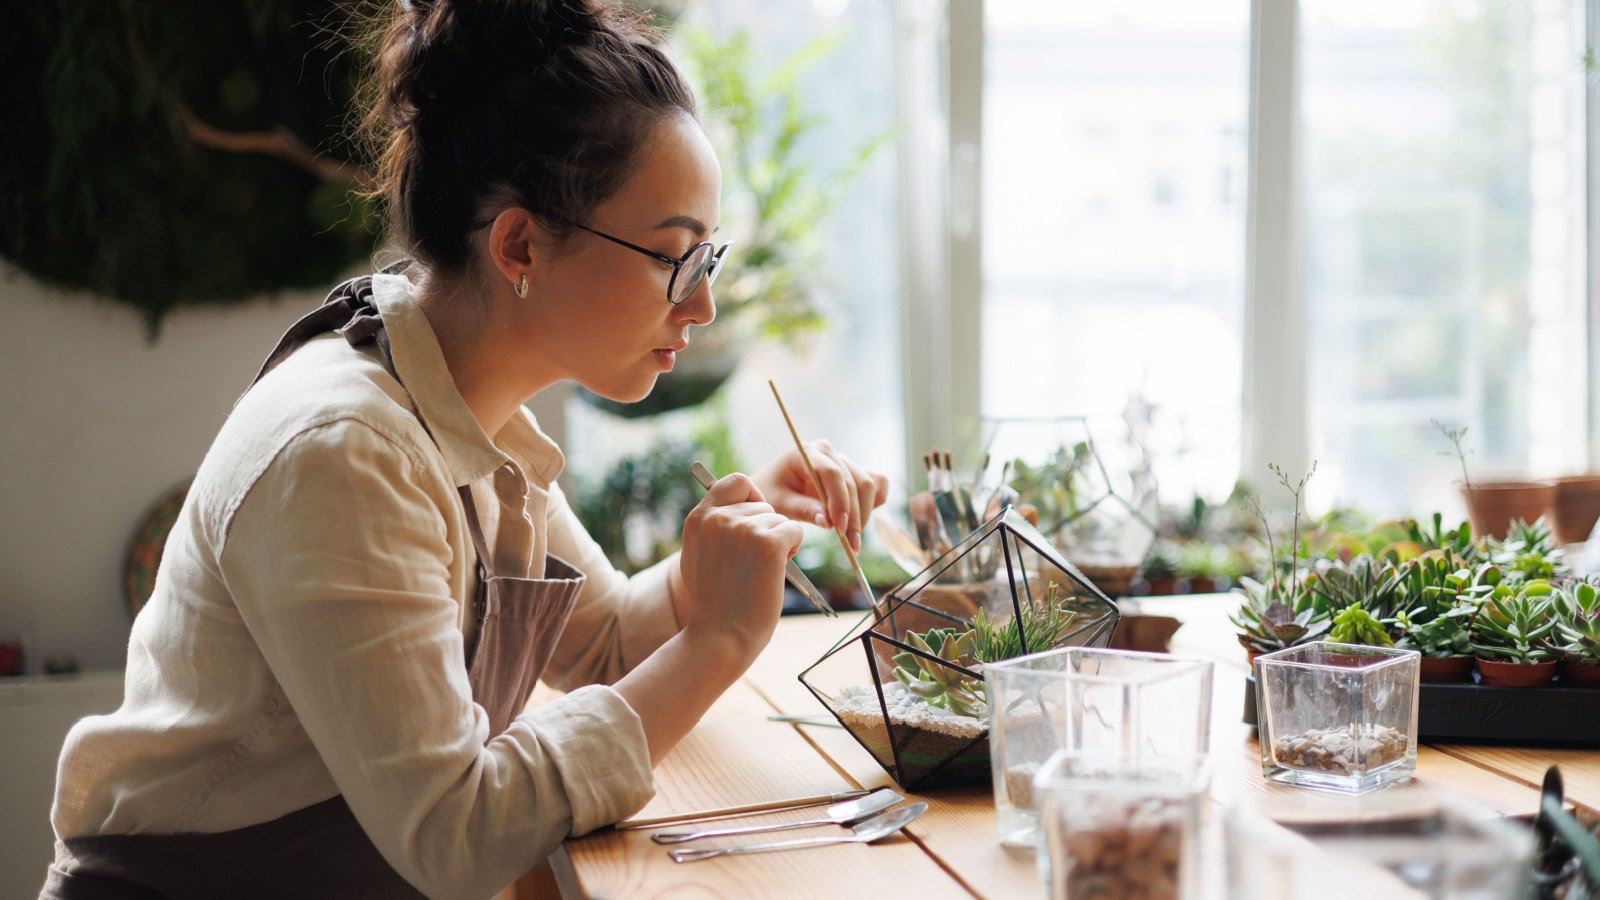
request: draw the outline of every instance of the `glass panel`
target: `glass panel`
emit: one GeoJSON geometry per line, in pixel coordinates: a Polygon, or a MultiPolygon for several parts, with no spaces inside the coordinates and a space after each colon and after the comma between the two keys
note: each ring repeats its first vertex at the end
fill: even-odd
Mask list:
{"type": "Polygon", "coordinates": [[[1462,510],[1453,485],[1461,473],[1430,419],[1467,427],[1473,477],[1563,474],[1581,469],[1585,460],[1585,333],[1581,4],[1564,2],[1431,2],[1424,0],[1306,0],[1302,3],[1304,152],[1306,161],[1308,417],[1319,476],[1310,485],[1316,505],[1344,501],[1381,513],[1462,510]]]}
{"type": "Polygon", "coordinates": [[[1162,492],[1171,501],[1186,501],[1196,489],[1214,497],[1226,495],[1238,473],[1242,353],[1241,332],[1246,161],[1249,2],[1057,2],[1053,0],[990,0],[986,7],[984,177],[983,415],[994,418],[1130,413],[1155,461],[1162,492]],[[1045,385],[1045,390],[1015,390],[1018,384],[1045,385]]]}

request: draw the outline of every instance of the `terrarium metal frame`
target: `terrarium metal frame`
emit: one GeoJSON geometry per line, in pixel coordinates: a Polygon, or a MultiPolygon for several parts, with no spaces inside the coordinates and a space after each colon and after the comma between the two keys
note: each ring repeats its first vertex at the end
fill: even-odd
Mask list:
{"type": "MultiPolygon", "coordinates": [[[[1109,642],[1119,616],[1119,606],[1013,508],[1007,507],[899,587],[892,590],[817,661],[799,674],[800,681],[905,790],[987,782],[991,779],[987,701],[977,733],[968,740],[953,737],[941,752],[927,759],[913,759],[908,744],[924,729],[893,719],[885,693],[886,683],[895,684],[893,660],[912,660],[938,682],[959,691],[983,685],[982,669],[940,657],[937,647],[925,649],[905,639],[913,624],[969,630],[979,612],[997,622],[1015,621],[1020,646],[1037,652],[1071,646],[1105,647],[1109,642]],[[851,689],[841,686],[837,695],[817,683],[820,669],[847,665],[853,642],[861,644],[876,705],[872,731],[881,728],[888,747],[870,741],[864,725],[840,713],[851,689]],[[1030,648],[1023,610],[1038,611],[1050,586],[1067,582],[1072,592],[1063,604],[1081,618],[1048,647],[1030,648]],[[953,595],[972,603],[976,609],[955,611],[938,608],[932,597],[953,595]],[[1029,572],[1025,549],[1035,554],[1034,571],[1029,572]]],[[[966,701],[952,695],[951,706],[966,707],[966,701]]],[[[869,680],[864,677],[857,686],[864,692],[869,680]]]]}

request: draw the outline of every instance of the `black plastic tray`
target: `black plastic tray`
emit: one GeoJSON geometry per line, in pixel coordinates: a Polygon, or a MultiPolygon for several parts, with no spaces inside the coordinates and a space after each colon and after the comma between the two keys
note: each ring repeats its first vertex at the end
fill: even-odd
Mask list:
{"type": "MultiPolygon", "coordinates": [[[[1557,685],[1535,688],[1506,688],[1473,682],[1426,684],[1420,686],[1418,731],[1420,739],[1438,742],[1467,742],[1549,746],[1600,747],[1600,688],[1576,687],[1557,685]]],[[[1253,675],[1247,674],[1243,721],[1251,726],[1257,724],[1256,687],[1253,675]]]]}

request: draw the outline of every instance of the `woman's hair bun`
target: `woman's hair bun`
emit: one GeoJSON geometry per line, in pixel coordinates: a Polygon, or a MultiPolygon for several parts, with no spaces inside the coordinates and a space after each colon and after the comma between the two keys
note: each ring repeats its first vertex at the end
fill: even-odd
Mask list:
{"type": "Polygon", "coordinates": [[[638,13],[608,0],[401,0],[374,32],[374,66],[366,124],[381,158],[377,196],[383,200],[392,225],[424,263],[452,270],[467,262],[471,228],[485,204],[510,200],[539,214],[558,234],[571,222],[581,222],[624,181],[635,151],[653,125],[673,111],[696,115],[693,94],[638,13]]]}
{"type": "Polygon", "coordinates": [[[654,35],[623,7],[593,0],[399,0],[399,15],[392,29],[399,40],[387,40],[382,61],[389,88],[386,119],[393,125],[411,124],[423,112],[453,109],[479,96],[484,82],[539,70],[564,48],[598,40],[647,39],[654,35]]]}

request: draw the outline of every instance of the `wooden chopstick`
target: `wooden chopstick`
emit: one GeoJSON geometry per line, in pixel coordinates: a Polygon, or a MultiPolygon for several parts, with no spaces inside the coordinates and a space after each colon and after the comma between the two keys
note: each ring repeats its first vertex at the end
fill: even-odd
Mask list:
{"type": "Polygon", "coordinates": [[[613,827],[618,830],[625,830],[748,814],[808,807],[855,799],[867,795],[872,791],[862,789],[842,792],[735,806],[649,818],[631,819],[616,823],[613,827]]]}
{"type": "MultiPolygon", "coordinates": [[[[826,510],[831,504],[826,488],[819,478],[773,379],[769,379],[768,383],[814,486],[823,502],[826,510]]],[[[856,556],[843,532],[836,528],[833,530],[869,602],[873,608],[877,608],[877,600],[856,556]]]]}

